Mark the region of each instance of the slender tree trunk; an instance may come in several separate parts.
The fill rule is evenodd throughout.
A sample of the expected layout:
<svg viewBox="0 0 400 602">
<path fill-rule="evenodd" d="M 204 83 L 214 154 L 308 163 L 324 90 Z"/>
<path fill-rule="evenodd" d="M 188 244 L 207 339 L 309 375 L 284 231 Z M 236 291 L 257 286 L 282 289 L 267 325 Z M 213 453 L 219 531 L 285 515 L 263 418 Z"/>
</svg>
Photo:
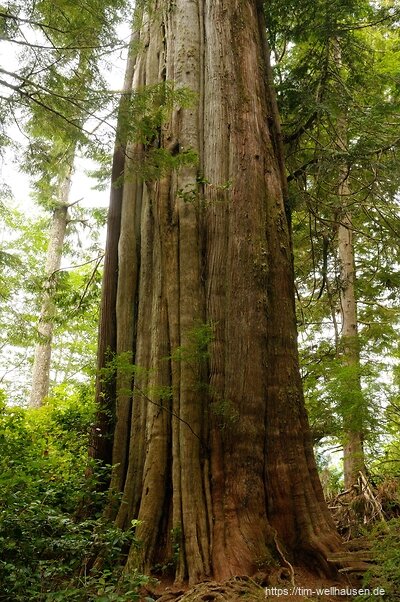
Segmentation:
<svg viewBox="0 0 400 602">
<path fill-rule="evenodd" d="M 236 2 L 229 0 L 155 0 L 142 20 L 133 80 L 135 87 L 168 81 L 195 92 L 196 100 L 190 108 L 176 107 L 161 129 L 158 143 L 166 152 L 196 151 L 199 161 L 144 184 L 128 178 L 119 197 L 122 204 L 117 228 L 109 227 L 109 262 L 113 256 L 113 281 L 106 277 L 109 328 L 114 332 L 113 346 L 101 339 L 100 366 L 105 364 L 108 349 L 133 355 L 137 368 L 132 388 L 129 372 L 119 369 L 117 375 L 112 486 L 123 494 L 115 514 L 117 524 L 123 527 L 138 519 L 137 536 L 142 542 L 141 548 L 132 547 L 125 570 L 139 566 L 148 571 L 157 563 L 168 563 L 175 549 L 176 578 L 196 582 L 212 575 L 218 579 L 253 572 L 277 554 L 277 536 L 291 561 L 306 562 L 328 573 L 327 556 L 340 545 L 322 493 L 315 464 L 298 366 L 291 245 L 283 188 L 281 148 L 275 101 L 269 79 L 261 4 L 255 0 Z M 125 171 L 129 173 L 130 161 L 127 157 Z M 139 144 L 130 149 L 137 155 Z"/>
<path fill-rule="evenodd" d="M 348 398 L 341 401 L 343 425 L 343 452 L 344 480 L 345 488 L 349 489 L 358 482 L 360 471 L 365 473 L 365 461 L 364 457 L 362 424 L 363 418 L 363 397 L 360 378 L 360 362 L 357 313 L 355 256 L 352 217 L 349 205 L 351 197 L 351 190 L 349 182 L 349 169 L 344 165 L 340 171 L 340 177 L 338 189 L 339 207 L 337 219 L 337 232 L 339 264 L 340 298 L 342 321 L 342 331 L 340 345 L 339 356 L 348 371 L 345 386 L 348 392 Z M 337 123 L 337 146 L 342 152 L 347 152 L 347 119 L 344 111 L 339 117 Z M 335 39 L 334 46 L 336 68 L 341 68 L 341 51 L 339 42 Z"/>
<path fill-rule="evenodd" d="M 342 400 L 343 413 L 342 411 L 344 436 L 343 447 L 344 479 L 345 488 L 349 489 L 358 482 L 360 471 L 365 473 L 365 463 L 364 458 L 362 425 L 363 417 L 363 398 L 360 377 L 360 364 L 357 319 L 356 283 L 352 217 L 347 205 L 350 193 L 350 188 L 347 182 L 348 173 L 342 175 L 343 179 L 339 187 L 339 194 L 342 206 L 341 215 L 338 230 L 338 249 L 340 268 L 340 298 L 342 317 L 342 331 L 340 349 L 340 357 L 344 365 L 349 371 L 349 376 L 346 380 L 346 387 L 348 391 L 349 399 Z"/>
<path fill-rule="evenodd" d="M 54 303 L 55 283 L 54 274 L 60 269 L 64 241 L 68 223 L 68 214 L 71 180 L 77 145 L 77 140 L 64 140 L 65 154 L 63 158 L 64 167 L 60 175 L 58 189 L 58 195 L 53 213 L 45 270 L 45 280 L 43 292 L 43 298 L 39 318 L 38 332 L 39 340 L 36 346 L 32 374 L 32 386 L 30 400 L 30 406 L 40 406 L 49 391 L 52 343 L 55 313 L 56 309 Z M 80 52 L 76 74 L 86 74 L 86 84 L 90 86 L 91 76 L 88 71 L 88 57 L 86 52 Z"/>
<path fill-rule="evenodd" d="M 40 407 L 49 392 L 51 356 L 55 314 L 54 296 L 55 292 L 55 274 L 60 267 L 63 247 L 68 221 L 68 205 L 71 182 L 71 174 L 72 168 L 70 168 L 59 188 L 59 200 L 53 212 L 45 269 L 45 280 L 43 288 L 43 294 L 38 325 L 38 341 L 36 345 L 32 373 L 32 385 L 29 405 L 32 407 Z"/>
</svg>

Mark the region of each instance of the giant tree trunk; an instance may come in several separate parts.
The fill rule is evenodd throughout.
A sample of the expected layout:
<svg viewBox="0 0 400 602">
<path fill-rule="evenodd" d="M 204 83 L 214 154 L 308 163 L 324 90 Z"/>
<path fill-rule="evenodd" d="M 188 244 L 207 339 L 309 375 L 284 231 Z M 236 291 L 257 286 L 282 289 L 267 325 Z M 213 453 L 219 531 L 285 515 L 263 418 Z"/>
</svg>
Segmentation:
<svg viewBox="0 0 400 602">
<path fill-rule="evenodd" d="M 118 354 L 132 354 L 137 368 L 132 389 L 131 373 L 122 367 L 116 375 L 117 404 L 114 437 L 112 487 L 124 493 L 115 520 L 122 528 L 138 518 L 137 536 L 142 542 L 141 549 L 131 548 L 126 570 L 138 564 L 147 571 L 158 563 L 167 564 L 175 550 L 176 578 L 195 582 L 212 575 L 217 579 L 252 573 L 275 552 L 277 535 L 290 560 L 310 563 L 328 572 L 327 555 L 340 545 L 324 500 L 317 474 L 302 393 L 298 366 L 290 237 L 284 203 L 279 135 L 274 99 L 269 80 L 261 3 L 254 0 L 154 0 L 142 20 L 133 80 L 135 88 L 168 80 L 197 93 L 192 108 L 177 107 L 160 131 L 159 146 L 175 153 L 195 149 L 199 160 L 157 180 L 142 182 L 130 175 L 123 188 L 121 218 L 112 235 L 118 238 L 118 253 L 114 250 L 113 278 L 117 275 L 117 287 L 107 298 L 114 301 L 107 314 L 116 333 L 115 349 Z M 127 154 L 147 152 L 132 143 Z M 129 158 L 124 169 L 129 173 Z M 107 346 L 100 340 L 105 355 Z"/>
<path fill-rule="evenodd" d="M 68 222 L 68 204 L 71 181 L 71 168 L 69 170 L 59 187 L 59 200 L 53 212 L 45 268 L 45 280 L 43 288 L 43 293 L 38 323 L 38 341 L 36 345 L 32 373 L 32 385 L 29 403 L 30 407 L 38 407 L 42 405 L 44 399 L 49 393 L 51 358 L 55 313 L 54 297 L 55 291 L 55 275 L 61 264 L 63 246 Z"/>
</svg>

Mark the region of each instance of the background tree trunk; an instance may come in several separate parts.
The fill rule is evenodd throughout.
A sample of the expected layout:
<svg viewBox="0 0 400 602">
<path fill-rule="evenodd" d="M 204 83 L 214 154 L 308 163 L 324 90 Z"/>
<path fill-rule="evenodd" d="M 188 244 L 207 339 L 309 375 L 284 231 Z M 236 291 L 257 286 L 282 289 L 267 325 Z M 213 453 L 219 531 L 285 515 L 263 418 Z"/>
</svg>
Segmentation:
<svg viewBox="0 0 400 602">
<path fill-rule="evenodd" d="M 344 366 L 350 370 L 345 385 L 349 399 L 342 399 L 343 441 L 343 460 L 345 489 L 349 489 L 358 482 L 360 471 L 365 473 L 365 464 L 363 444 L 363 434 L 361 426 L 363 418 L 363 397 L 360 376 L 360 355 L 358 333 L 355 255 L 353 235 L 353 226 L 351 212 L 349 207 L 351 199 L 351 190 L 349 182 L 350 172 L 345 164 L 340 170 L 338 191 L 339 209 L 337 215 L 337 238 L 339 262 L 340 301 L 342 322 L 342 330 L 339 354 Z M 345 154 L 348 150 L 346 113 L 342 110 L 337 121 L 337 148 Z M 334 39 L 334 58 L 338 71 L 342 66 L 341 50 L 339 41 Z"/>
<path fill-rule="evenodd" d="M 353 226 L 350 212 L 347 206 L 350 195 L 350 188 L 347 181 L 348 173 L 342 173 L 342 180 L 339 187 L 339 196 L 341 200 L 341 209 L 338 227 L 338 248 L 340 271 L 340 298 L 342 318 L 342 330 L 340 350 L 340 356 L 344 365 L 350 369 L 349 377 L 346 381 L 350 400 L 342 400 L 343 408 L 343 453 L 344 481 L 345 489 L 349 489 L 358 482 L 360 471 L 365 473 L 365 466 L 363 444 L 363 435 L 361 425 L 363 419 L 362 392 L 360 378 L 360 364 L 357 314 L 355 262 L 353 236 Z"/>
<path fill-rule="evenodd" d="M 323 496 L 316 469 L 298 369 L 291 247 L 282 182 L 282 161 L 273 92 L 269 82 L 261 2 L 233 2 L 225 0 L 154 1 L 142 20 L 133 80 L 135 87 L 168 81 L 197 93 L 191 108 L 177 107 L 163 126 L 157 144 L 167 152 L 197 151 L 198 161 L 143 184 L 131 178 L 124 184 L 120 228 L 109 236 L 119 236 L 118 279 L 108 317 L 116 331 L 115 351 L 133 354 L 137 369 L 131 395 L 127 395 L 125 368 L 118 371 L 112 485 L 124 493 L 115 517 L 118 525 L 129 526 L 132 519 L 138 519 L 137 535 L 143 547 L 130 549 L 126 571 L 139 564 L 146 570 L 175 558 L 176 578 L 197 582 L 212 574 L 216 579 L 252 572 L 275 554 L 277 534 L 290 560 L 300 559 L 329 572 L 326 556 L 340 545 Z M 124 172 L 132 171 L 128 157 Z"/>
<path fill-rule="evenodd" d="M 67 174 L 59 187 L 59 201 L 53 212 L 45 269 L 45 281 L 43 287 L 43 294 L 38 324 L 38 341 L 36 345 L 32 373 L 32 385 L 29 403 L 30 407 L 40 407 L 49 392 L 52 340 L 54 327 L 55 311 L 54 299 L 56 278 L 55 273 L 60 269 L 64 241 L 68 222 L 68 205 L 71 182 L 71 175 L 72 167 L 70 167 Z"/>
</svg>

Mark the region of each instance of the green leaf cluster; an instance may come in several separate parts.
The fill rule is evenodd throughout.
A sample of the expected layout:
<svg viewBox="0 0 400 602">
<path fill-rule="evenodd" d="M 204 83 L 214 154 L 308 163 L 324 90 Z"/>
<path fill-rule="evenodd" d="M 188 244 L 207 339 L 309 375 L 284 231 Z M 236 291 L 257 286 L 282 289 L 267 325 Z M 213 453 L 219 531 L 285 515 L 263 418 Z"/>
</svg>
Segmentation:
<svg viewBox="0 0 400 602">
<path fill-rule="evenodd" d="M 27 410 L 7 406 L 3 394 L 0 409 L 0 545 L 1 549 L 0 570 L 1 589 L 0 600 L 24 601 L 29 600 L 48 602 L 55 600 L 87 601 L 138 600 L 138 589 L 145 579 L 138 573 L 125 580 L 121 578 L 119 562 L 127 546 L 134 542 L 133 530 L 122 532 L 104 519 L 102 515 L 103 495 L 92 492 L 98 470 L 88 464 L 87 450 L 89 434 L 94 418 L 93 392 L 84 387 L 72 393 L 62 388 L 48 404 L 38 410 Z M 93 518 L 79 518 L 79 508 L 83 508 L 89 496 L 93 505 Z M 90 566 L 97 555 L 102 557 L 102 571 L 90 571 Z M 117 595 L 117 583 L 120 578 L 121 593 Z M 89 467 L 92 477 L 85 476 Z"/>
<path fill-rule="evenodd" d="M 398 599 L 400 595 L 400 519 L 393 519 L 387 523 L 378 525 L 369 536 L 373 545 L 372 550 L 375 560 L 373 568 L 367 572 L 364 578 L 364 586 L 369 588 L 372 592 L 376 588 L 382 588 L 385 592 L 384 596 L 375 594 L 367 599 L 379 602 Z M 360 602 L 366 599 L 364 595 L 355 598 L 355 602 Z"/>
<path fill-rule="evenodd" d="M 399 55 L 400 41 L 396 3 L 361 0 L 305 1 L 291 0 L 287 3 L 273 2 L 265 4 L 276 88 L 282 117 L 293 231 L 298 316 L 302 365 L 306 395 L 315 441 L 331 436 L 342 441 L 343 418 L 356 428 L 364 429 L 368 445 L 375 446 L 376 437 L 389 429 L 383 409 L 387 403 L 388 388 L 379 375 L 383 372 L 389 380 L 399 332 L 399 309 L 397 289 L 399 254 L 398 236 L 400 231 L 398 195 L 399 185 Z M 341 348 L 341 300 L 340 262 L 337 250 L 338 225 L 343 218 L 343 202 L 352 216 L 357 294 L 360 367 L 348 366 L 345 350 Z M 341 173 L 349 185 L 349 198 L 339 198 L 339 183 Z"/>
<path fill-rule="evenodd" d="M 4 207 L 0 212 L 0 227 L 4 234 L 3 243 L 0 247 L 0 294 L 2 302 L 0 306 L 0 380 L 14 403 L 26 404 L 29 384 L 30 361 L 37 338 L 36 323 L 45 279 L 43 275 L 47 245 L 48 220 L 44 217 L 28 217 L 10 207 Z M 94 210 L 93 216 L 84 214 L 74 207 L 70 218 L 76 222 L 71 224 L 65 247 L 68 257 L 64 261 L 68 266 L 52 275 L 50 285 L 54 295 L 55 310 L 54 321 L 53 369 L 52 380 L 59 383 L 64 379 L 70 384 L 85 381 L 93 376 L 95 369 L 97 326 L 101 285 L 102 256 L 97 239 L 99 218 L 104 222 L 104 212 Z M 82 237 L 86 238 L 85 247 L 80 247 L 79 242 Z"/>
</svg>

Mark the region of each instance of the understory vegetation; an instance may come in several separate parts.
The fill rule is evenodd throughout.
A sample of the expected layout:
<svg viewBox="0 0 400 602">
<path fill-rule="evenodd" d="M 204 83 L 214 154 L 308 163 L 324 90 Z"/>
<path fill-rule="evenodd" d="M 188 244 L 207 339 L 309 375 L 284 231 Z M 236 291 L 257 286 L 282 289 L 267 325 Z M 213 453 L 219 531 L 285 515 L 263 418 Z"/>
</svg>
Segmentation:
<svg viewBox="0 0 400 602">
<path fill-rule="evenodd" d="M 7 406 L 2 399 L 0 410 L 0 599 L 6 601 L 89 601 L 138 600 L 138 587 L 147 582 L 147 578 L 138 574 L 122 576 L 122 560 L 128 545 L 134 541 L 134 527 L 123 532 L 103 517 L 104 494 L 95 494 L 95 482 L 105 478 L 104 471 L 89 462 L 87 452 L 89 431 L 94 419 L 93 393 L 86 386 L 72 393 L 62 388 L 40 409 L 25 409 Z"/>
<path fill-rule="evenodd" d="M 102 602 L 143 600 L 150 601 L 153 597 L 142 593 L 156 584 L 156 579 L 137 573 L 125 575 L 122 570 L 129 546 L 133 543 L 140 549 L 140 542 L 135 539 L 135 522 L 128 531 L 119 529 L 104 515 L 108 494 L 95 485 L 108 480 L 110 467 L 100 468 L 88 460 L 87 449 L 95 415 L 92 389 L 88 385 L 75 388 L 58 387 L 42 408 L 7 407 L 3 396 L 0 409 L 0 547 L 2 552 L 0 562 L 0 601 L 98 601 Z M 393 476 L 395 463 L 400 470 L 400 461 L 391 462 L 389 473 L 380 472 L 379 483 L 372 487 L 370 500 L 363 492 L 349 500 L 343 497 L 339 469 L 321 468 L 320 474 L 338 529 L 346 541 L 362 541 L 362 549 L 367 548 L 373 561 L 364 574 L 364 587 L 385 589 L 386 595 L 372 600 L 396 600 L 400 593 L 400 491 L 398 479 Z M 162 579 L 169 574 L 174 562 L 172 555 L 171 566 L 155 566 L 153 574 Z"/>
<path fill-rule="evenodd" d="M 386 594 L 356 597 L 356 601 L 400 601 L 400 52 L 400 9 L 398 0 L 241 0 L 235 13 L 229 0 L 188 2 L 164 0 L 14 0 L 0 4 L 0 38 L 17 68 L 0 67 L 0 159 L 7 168 L 0 179 L 0 602 L 154 602 L 163 597 L 160 587 L 190 583 L 198 587 L 185 600 L 262 600 L 266 584 L 287 583 L 313 559 L 338 569 L 337 575 Z M 87 179 L 99 192 L 112 183 L 99 206 L 78 189 Z M 223 583 L 203 581 L 218 571 L 231 577 Z M 256 571 L 237 571 L 240 554 Z M 126 63 L 125 84 L 111 78 Z M 21 194 L 16 185 L 21 173 L 28 183 Z M 266 59 L 265 31 L 273 60 Z M 340 539 L 331 523 L 324 496 Z"/>
</svg>

